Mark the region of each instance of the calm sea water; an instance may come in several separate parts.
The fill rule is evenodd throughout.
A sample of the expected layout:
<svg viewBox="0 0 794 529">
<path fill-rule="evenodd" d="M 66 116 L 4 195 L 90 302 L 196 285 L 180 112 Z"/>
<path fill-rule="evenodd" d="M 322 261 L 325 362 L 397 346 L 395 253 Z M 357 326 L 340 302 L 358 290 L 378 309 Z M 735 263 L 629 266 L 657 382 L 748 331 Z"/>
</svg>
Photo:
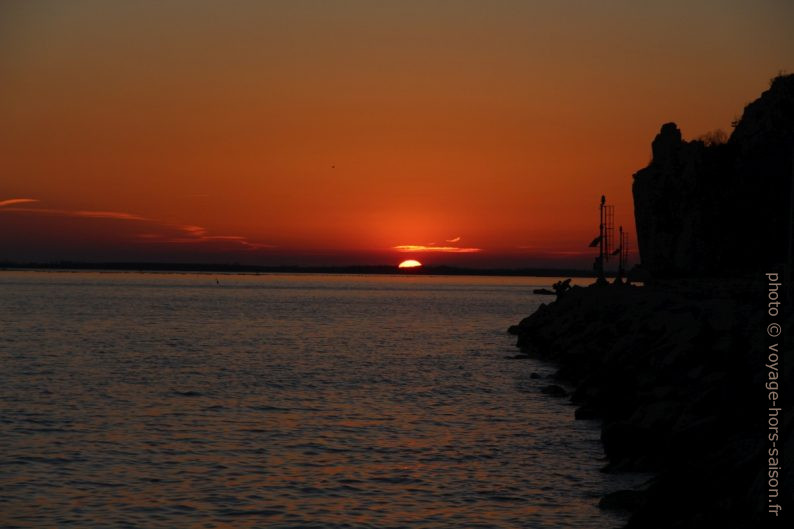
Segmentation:
<svg viewBox="0 0 794 529">
<path fill-rule="evenodd" d="M 517 352 L 505 328 L 534 310 L 541 301 L 530 292 L 554 279 L 391 276 L 250 275 L 0 272 L 0 525 L 5 527 L 306 528 L 490 528 L 615 527 L 622 519 L 597 509 L 598 496 L 625 486 L 625 478 L 603 474 L 597 422 L 573 421 L 573 407 L 539 393 L 551 381 L 529 378 L 533 371 L 547 376 L 554 368 L 533 361 L 504 359 Z"/>
</svg>

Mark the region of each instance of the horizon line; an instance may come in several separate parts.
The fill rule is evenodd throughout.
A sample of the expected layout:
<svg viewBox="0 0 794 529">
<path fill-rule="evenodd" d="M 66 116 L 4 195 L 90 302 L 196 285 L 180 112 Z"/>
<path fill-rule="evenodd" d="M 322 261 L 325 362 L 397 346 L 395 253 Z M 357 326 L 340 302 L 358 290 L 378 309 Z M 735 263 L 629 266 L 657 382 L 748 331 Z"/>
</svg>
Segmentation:
<svg viewBox="0 0 794 529">
<path fill-rule="evenodd" d="M 481 268 L 450 265 L 426 265 L 412 269 L 399 269 L 397 265 L 389 264 L 310 265 L 251 265 L 236 263 L 186 263 L 110 261 L 96 262 L 63 260 L 46 262 L 26 262 L 0 261 L 0 270 L 88 270 L 166 272 L 190 272 L 283 273 L 375 274 L 420 275 L 490 275 L 501 276 L 518 275 L 549 277 L 565 276 L 580 277 L 596 277 L 593 271 L 577 268 L 555 267 L 493 267 Z"/>
</svg>

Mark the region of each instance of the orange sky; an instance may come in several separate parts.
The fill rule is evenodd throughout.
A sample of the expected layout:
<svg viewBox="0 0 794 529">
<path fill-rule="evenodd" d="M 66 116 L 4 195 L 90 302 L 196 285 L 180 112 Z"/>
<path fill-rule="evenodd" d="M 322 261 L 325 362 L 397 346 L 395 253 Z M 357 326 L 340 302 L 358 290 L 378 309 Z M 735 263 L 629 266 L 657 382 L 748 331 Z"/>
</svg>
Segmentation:
<svg viewBox="0 0 794 529">
<path fill-rule="evenodd" d="M 655 7 L 636 2 L 421 1 L 257 2 L 108 2 L 98 1 L 2 2 L 0 14 L 0 260 L 160 260 L 297 264 L 395 263 L 411 257 L 427 263 L 484 266 L 590 265 L 587 244 L 597 232 L 598 199 L 603 192 L 616 207 L 616 221 L 634 232 L 630 190 L 631 174 L 649 162 L 651 141 L 663 122 L 677 121 L 687 139 L 729 124 L 779 70 L 794 71 L 794 8 L 790 2 L 661 2 Z M 450 251 L 398 251 L 397 246 L 443 246 Z"/>
</svg>

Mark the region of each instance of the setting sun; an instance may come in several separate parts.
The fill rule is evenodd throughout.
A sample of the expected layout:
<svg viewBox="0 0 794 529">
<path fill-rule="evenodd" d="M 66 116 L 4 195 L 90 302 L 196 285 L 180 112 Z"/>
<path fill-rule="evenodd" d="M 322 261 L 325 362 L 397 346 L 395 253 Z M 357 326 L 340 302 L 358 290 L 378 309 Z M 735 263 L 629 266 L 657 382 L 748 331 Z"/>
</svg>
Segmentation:
<svg viewBox="0 0 794 529">
<path fill-rule="evenodd" d="M 422 263 L 416 260 L 410 259 L 412 260 L 406 260 L 402 262 L 398 265 L 398 268 L 404 269 L 405 268 L 412 268 L 421 267 Z"/>
</svg>

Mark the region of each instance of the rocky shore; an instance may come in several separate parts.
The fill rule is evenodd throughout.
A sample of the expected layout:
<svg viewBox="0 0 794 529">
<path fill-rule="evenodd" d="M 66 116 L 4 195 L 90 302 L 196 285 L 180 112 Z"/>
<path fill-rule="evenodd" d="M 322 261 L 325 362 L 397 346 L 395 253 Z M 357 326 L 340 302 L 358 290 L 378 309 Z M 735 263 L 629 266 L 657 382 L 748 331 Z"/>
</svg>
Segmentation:
<svg viewBox="0 0 794 529">
<path fill-rule="evenodd" d="M 678 281 L 645 286 L 607 286 L 575 287 L 508 330 L 517 336 L 522 353 L 558 364 L 557 378 L 570 382 L 576 389 L 570 398 L 577 407 L 576 418 L 602 418 L 602 441 L 608 461 L 605 472 L 635 471 L 652 472 L 656 476 L 643 490 L 614 492 L 601 500 L 602 508 L 623 508 L 632 512 L 627 528 L 738 528 L 763 527 L 774 521 L 767 512 L 768 484 L 767 348 L 770 340 L 766 333 L 767 285 L 760 281 Z M 782 454 L 793 454 L 791 413 L 787 413 L 780 432 Z M 784 465 L 780 483 L 793 484 L 792 467 Z M 789 489 L 783 488 L 778 503 L 791 510 Z M 780 378 L 790 381 L 793 362 L 788 362 Z"/>
</svg>

